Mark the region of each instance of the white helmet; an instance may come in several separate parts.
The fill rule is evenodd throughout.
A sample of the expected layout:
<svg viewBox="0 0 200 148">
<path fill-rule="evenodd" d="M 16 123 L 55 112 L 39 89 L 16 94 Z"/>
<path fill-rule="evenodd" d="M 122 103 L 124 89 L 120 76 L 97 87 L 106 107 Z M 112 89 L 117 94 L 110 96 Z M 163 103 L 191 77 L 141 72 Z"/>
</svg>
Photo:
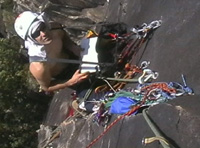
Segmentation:
<svg viewBox="0 0 200 148">
<path fill-rule="evenodd" d="M 40 13 L 40 15 L 36 13 L 34 13 L 30 11 L 26 11 L 22 13 L 16 18 L 14 25 L 15 30 L 20 37 L 25 40 L 27 39 L 27 37 L 28 31 L 33 22 L 40 16 L 42 15 Z"/>
</svg>

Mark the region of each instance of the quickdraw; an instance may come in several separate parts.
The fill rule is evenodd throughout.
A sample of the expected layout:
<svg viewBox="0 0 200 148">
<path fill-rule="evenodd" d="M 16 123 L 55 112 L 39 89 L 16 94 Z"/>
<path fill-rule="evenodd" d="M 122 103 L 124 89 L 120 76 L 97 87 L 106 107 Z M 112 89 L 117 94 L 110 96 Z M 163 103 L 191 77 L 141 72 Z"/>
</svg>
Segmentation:
<svg viewBox="0 0 200 148">
<path fill-rule="evenodd" d="M 113 90 L 115 92 L 124 88 L 124 87 L 127 83 L 128 82 L 132 83 L 134 82 L 138 82 L 138 79 L 132 79 L 139 73 L 143 73 L 143 74 L 140 78 L 140 81 L 143 81 L 141 80 L 142 78 L 146 78 L 144 81 L 146 81 L 145 82 L 151 78 L 157 79 L 156 78 L 158 77 L 158 73 L 152 72 L 151 70 L 151 73 L 149 72 L 150 70 L 148 70 L 148 74 L 145 69 L 146 68 L 149 66 L 150 62 L 146 61 L 144 61 L 140 64 L 142 65 L 139 67 L 135 65 L 132 65 L 129 63 L 126 64 L 124 70 L 126 74 L 122 77 L 123 74 L 120 72 L 116 72 L 115 77 L 116 75 L 116 77 L 112 79 L 110 78 L 101 78 L 100 76 L 100 79 L 104 79 L 112 81 L 107 86 L 107 84 L 100 86 L 95 89 L 95 93 L 97 93 L 107 91 Z M 145 75 L 144 73 L 145 71 Z M 147 78 L 145 77 L 147 76 Z"/>
<path fill-rule="evenodd" d="M 139 71 L 133 71 L 138 69 L 136 66 L 130 70 L 130 58 L 134 58 L 132 57 L 137 53 L 139 49 L 145 41 L 148 33 L 152 30 L 153 30 L 161 26 L 162 21 L 161 20 L 155 21 L 151 22 L 149 25 L 145 24 L 144 24 L 139 28 L 133 28 L 130 33 L 121 37 L 115 36 L 115 37 L 123 40 L 125 37 L 126 39 L 128 38 L 127 44 L 122 51 L 123 52 L 119 55 L 118 64 L 119 65 L 124 65 L 125 63 L 124 70 L 129 69 L 125 76 L 122 77 L 122 79 L 129 79 L 133 78 L 133 75 L 138 72 L 142 72 L 140 67 Z M 140 84 L 144 84 L 146 82 L 151 79 L 155 79 L 158 77 L 158 73 L 150 70 L 145 70 L 144 69 L 143 74 L 138 80 Z M 121 82 L 117 83 L 111 82 L 115 84 L 112 85 L 112 90 L 119 90 L 123 88 L 126 84 L 125 82 Z M 96 93 L 103 91 L 107 91 L 111 89 L 110 88 L 108 85 L 104 85 L 97 87 L 95 90 Z M 135 34 L 137 38 L 135 40 L 131 38 Z M 116 81 L 118 77 L 119 78 L 118 76 L 116 79 Z"/>
<path fill-rule="evenodd" d="M 113 90 L 115 92 L 118 90 L 122 89 L 126 84 L 128 82 L 125 80 L 130 79 L 132 79 L 135 74 L 137 73 L 141 73 L 142 71 L 143 70 L 139 67 L 135 66 L 130 66 L 130 64 L 128 64 L 124 67 L 127 67 L 124 69 L 129 70 L 126 73 L 126 75 L 124 77 L 120 78 L 120 75 L 123 75 L 119 73 L 117 77 L 112 80 L 116 82 L 111 82 L 115 84 L 112 84 L 112 86 L 107 85 L 103 85 L 98 87 L 95 89 L 95 93 L 98 93 L 104 91 L 108 91 Z M 121 80 L 121 82 L 117 82 L 119 81 Z"/>
<path fill-rule="evenodd" d="M 137 65 L 131 66 L 128 62 L 125 66 L 125 70 L 129 70 L 125 73 L 127 74 L 122 78 L 125 79 L 132 79 L 137 73 L 141 73 L 142 72 L 142 68 L 140 67 L 135 66 Z M 116 90 L 120 90 L 125 87 L 125 85 L 128 83 L 126 82 L 119 82 L 112 87 Z"/>
<path fill-rule="evenodd" d="M 141 84 L 143 84 L 152 79 L 157 79 L 159 75 L 159 73 L 157 72 L 153 72 L 153 71 L 149 69 L 145 69 L 144 68 L 143 73 L 138 79 L 138 82 Z"/>
<path fill-rule="evenodd" d="M 148 31 L 149 32 L 152 30 L 156 29 L 161 26 L 162 22 L 162 20 L 156 20 L 154 21 L 153 21 L 149 24 L 143 23 L 141 26 L 141 27 L 136 28 L 132 28 L 131 31 L 135 33 L 137 37 L 137 38 L 141 39 L 139 38 L 144 38 L 148 35 Z"/>
</svg>

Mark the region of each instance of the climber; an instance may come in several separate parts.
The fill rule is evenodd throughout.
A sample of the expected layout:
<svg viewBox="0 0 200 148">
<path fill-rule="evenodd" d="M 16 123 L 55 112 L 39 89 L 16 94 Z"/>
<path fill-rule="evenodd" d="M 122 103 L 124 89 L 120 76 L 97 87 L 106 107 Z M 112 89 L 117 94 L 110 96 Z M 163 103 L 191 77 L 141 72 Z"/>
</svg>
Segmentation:
<svg viewBox="0 0 200 148">
<path fill-rule="evenodd" d="M 53 62 L 49 62 L 45 61 L 46 57 L 57 59 L 55 58 L 72 59 L 80 59 L 80 54 L 81 48 L 74 43 L 69 37 L 63 29 L 62 25 L 56 22 L 48 21 L 43 13 L 38 14 L 30 11 L 25 11 L 18 16 L 15 21 L 14 26 L 16 32 L 24 41 L 25 46 L 28 50 L 29 59 L 30 63 L 29 69 L 31 73 L 40 85 L 41 89 L 46 92 L 50 92 L 55 91 L 68 87 L 72 87 L 77 84 L 87 79 L 90 73 L 80 73 L 79 66 L 78 64 L 70 64 Z"/>
</svg>

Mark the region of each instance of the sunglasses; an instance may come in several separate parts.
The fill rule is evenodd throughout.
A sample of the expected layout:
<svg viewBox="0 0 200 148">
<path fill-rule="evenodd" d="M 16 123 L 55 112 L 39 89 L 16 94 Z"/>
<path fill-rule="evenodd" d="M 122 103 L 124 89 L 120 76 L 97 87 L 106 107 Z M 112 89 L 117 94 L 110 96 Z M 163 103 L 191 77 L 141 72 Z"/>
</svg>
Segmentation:
<svg viewBox="0 0 200 148">
<path fill-rule="evenodd" d="M 34 38 L 34 39 L 38 37 L 39 35 L 40 37 L 40 31 L 44 31 L 43 32 L 46 30 L 46 26 L 44 22 L 41 22 L 37 29 L 36 29 L 34 33 L 31 34 L 32 38 Z"/>
</svg>

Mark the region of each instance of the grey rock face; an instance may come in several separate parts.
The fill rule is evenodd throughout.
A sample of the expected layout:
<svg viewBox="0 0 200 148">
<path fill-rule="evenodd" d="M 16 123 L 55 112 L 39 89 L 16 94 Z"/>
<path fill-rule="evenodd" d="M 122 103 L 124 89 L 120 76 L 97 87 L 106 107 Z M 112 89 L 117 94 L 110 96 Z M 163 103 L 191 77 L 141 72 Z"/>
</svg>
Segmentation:
<svg viewBox="0 0 200 148">
<path fill-rule="evenodd" d="M 50 18 L 50 19 L 58 22 L 66 26 L 65 30 L 67 31 L 75 42 L 82 37 L 87 30 L 93 28 L 98 23 L 104 21 L 105 14 L 107 6 L 106 0 L 86 0 L 88 1 L 82 0 L 75 1 L 73 0 L 49 0 L 42 1 L 40 0 L 16 0 L 15 8 L 14 8 L 16 13 L 20 13 L 26 10 L 30 10 L 34 12 L 46 12 L 46 13 Z"/>
<path fill-rule="evenodd" d="M 199 19 L 200 11 L 200 4 L 199 0 L 183 0 L 179 2 L 175 0 L 168 1 L 164 0 L 153 0 L 143 1 L 134 0 L 130 1 L 124 0 L 111 0 L 109 4 L 102 0 L 84 0 L 74 1 L 70 0 L 32 1 L 22 0 L 16 2 L 15 11 L 20 12 L 26 10 L 32 10 L 36 12 L 44 10 L 53 19 L 67 26 L 66 30 L 70 33 L 72 37 L 76 37 L 80 38 L 88 28 L 92 27 L 97 23 L 104 21 L 105 17 L 110 22 L 117 22 L 121 21 L 126 23 L 130 26 L 140 25 L 143 23 L 148 23 L 157 19 L 162 19 L 163 24 L 154 34 L 146 47 L 138 52 L 134 61 L 136 63 L 146 60 L 151 61 L 151 67 L 160 73 L 158 81 L 177 81 L 182 82 L 179 75 L 185 74 L 188 79 L 187 83 L 193 88 L 196 94 L 195 96 L 181 97 L 164 104 L 159 104 L 150 108 L 149 113 L 150 116 L 160 129 L 175 147 L 180 148 L 198 148 L 200 144 L 199 124 L 200 120 L 199 101 L 200 87 L 199 83 L 200 79 L 199 62 L 200 64 L 199 51 L 199 43 L 200 23 Z M 148 126 L 141 113 L 139 115 L 126 117 L 110 129 L 93 147 L 100 148 L 142 148 L 142 138 L 155 136 Z M 61 148 L 65 147 L 72 148 L 80 147 L 84 148 L 103 132 L 103 127 L 95 125 L 92 121 L 92 117 L 87 119 L 74 119 L 70 122 L 65 123 L 60 126 L 60 136 L 52 142 L 54 147 Z M 65 117 L 66 106 L 67 92 L 64 90 L 55 96 L 46 119 L 46 124 L 51 126 L 60 124 Z M 44 134 L 45 127 L 39 132 L 40 137 L 39 142 L 43 141 L 48 134 Z M 155 142 L 148 145 L 148 148 L 161 148 L 160 142 Z M 106 15 L 107 5 L 110 12 Z M 117 116 L 113 116 L 112 122 Z M 51 131 L 48 128 L 47 132 Z"/>
</svg>

